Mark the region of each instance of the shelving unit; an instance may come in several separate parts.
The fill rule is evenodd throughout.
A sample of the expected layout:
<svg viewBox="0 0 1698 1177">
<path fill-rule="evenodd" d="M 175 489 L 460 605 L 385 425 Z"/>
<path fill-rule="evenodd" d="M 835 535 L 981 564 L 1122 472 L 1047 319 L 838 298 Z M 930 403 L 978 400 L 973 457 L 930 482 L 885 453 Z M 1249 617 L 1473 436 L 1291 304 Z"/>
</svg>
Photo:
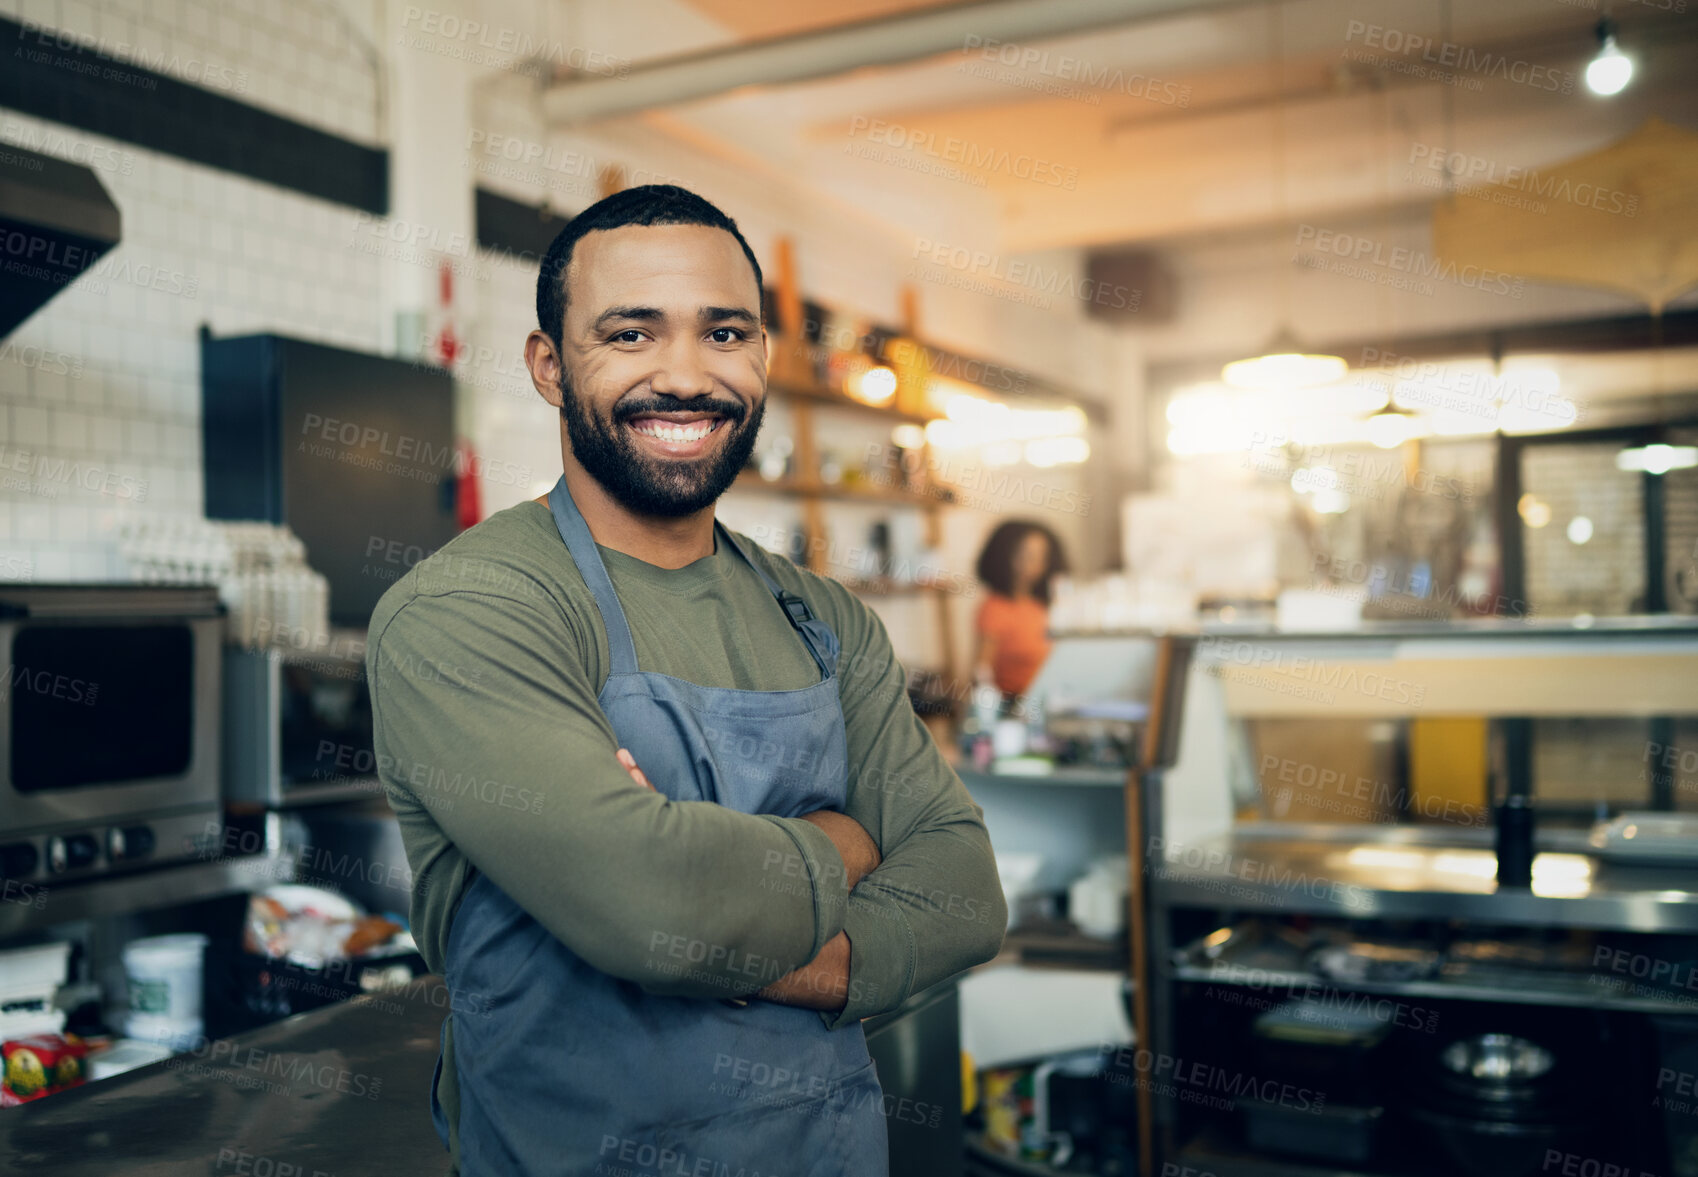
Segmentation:
<svg viewBox="0 0 1698 1177">
<path fill-rule="evenodd" d="M 1059 794 L 1071 794 L 1074 801 L 1089 802 L 1096 828 L 1106 828 L 1108 807 L 1096 804 L 1119 789 L 1124 806 L 1116 806 L 1113 821 L 1123 822 L 1124 848 L 1128 861 L 1128 924 L 1124 937 L 1115 941 L 1095 940 L 1065 925 L 1022 926 L 1007 934 L 1003 952 L 980 968 L 1016 963 L 1056 965 L 1070 969 L 1115 972 L 1130 980 L 1129 1010 L 1134 1043 L 1149 1043 L 1152 1030 L 1149 970 L 1154 959 L 1149 946 L 1147 846 L 1147 823 L 1148 799 L 1161 796 L 1164 774 L 1177 757 L 1187 674 L 1196 641 L 1194 634 L 1118 634 L 1124 657 L 1124 637 L 1136 637 L 1139 649 L 1129 657 L 1134 668 L 1128 689 L 1147 704 L 1135 764 L 1122 768 L 1076 766 L 1041 775 L 983 773 L 958 765 L 957 771 L 969 791 L 985 790 L 987 822 L 993 820 L 990 786 L 1007 796 L 1009 790 L 1045 796 L 1044 803 L 1053 822 Z M 1058 1174 L 1063 1170 L 999 1155 L 971 1140 L 968 1150 L 969 1174 Z M 1155 1174 L 1152 1103 L 1148 1087 L 1137 1090 L 1140 1172 Z M 1101 634 L 1054 635 L 1058 641 L 1089 642 Z"/>
<path fill-rule="evenodd" d="M 920 459 L 915 473 L 889 471 L 889 482 L 872 483 L 854 476 L 828 483 L 821 476 L 821 439 L 832 435 L 833 422 L 820 422 L 821 414 L 843 413 L 888 427 L 925 427 L 947 416 L 931 400 L 934 378 L 977 390 L 996 403 L 1013 397 L 1069 407 L 1102 421 L 1106 410 L 1086 396 L 1001 364 L 977 360 L 921 341 L 918 288 L 911 282 L 900 287 L 899 327 L 857 325 L 850 347 L 808 324 L 797 278 L 795 247 L 788 237 L 776 240 L 769 287 L 765 293 L 771 354 L 768 367 L 767 394 L 788 408 L 794 431 L 791 473 L 771 481 L 750 470 L 736 480 L 732 492 L 785 498 L 799 504 L 806 567 L 817 574 L 831 575 L 831 541 L 824 508 L 831 502 L 914 510 L 922 516 L 924 546 L 935 551 L 943 546 L 942 510 L 956 501 L 954 491 L 934 479 L 929 440 L 903 449 Z M 950 678 L 959 675 L 949 599 L 960 592 L 960 576 L 945 582 L 895 582 L 877 578 L 840 578 L 855 592 L 866 596 L 931 595 L 939 643 L 938 664 L 923 668 Z M 896 375 L 890 399 L 876 403 L 851 395 L 859 376 L 839 383 L 836 360 L 848 358 L 855 365 L 882 365 Z"/>
<path fill-rule="evenodd" d="M 897 390 L 889 405 L 875 405 L 818 383 L 803 327 L 803 304 L 797 280 L 794 247 L 788 238 L 779 238 L 775 252 L 776 329 L 772 331 L 772 355 L 767 392 L 789 403 L 793 414 L 795 475 L 769 481 L 749 470 L 739 476 L 732 490 L 778 496 L 798 501 L 802 508 L 807 569 L 829 576 L 829 539 L 823 503 L 841 502 L 914 509 L 923 513 L 926 545 L 937 549 L 942 539 L 941 508 L 948 504 L 947 492 L 929 481 L 930 461 L 922 461 L 920 489 L 853 482 L 827 483 L 821 479 L 816 410 L 846 410 L 893 426 L 908 424 L 923 426 L 939 416 L 927 407 L 925 388 L 916 388 L 899 365 Z M 843 580 L 852 591 L 867 596 L 923 595 L 933 598 L 942 665 L 931 668 L 949 676 L 956 668 L 948 586 L 933 582 L 900 582 L 884 578 Z M 904 291 L 904 334 L 917 334 L 917 297 L 910 288 Z"/>
</svg>

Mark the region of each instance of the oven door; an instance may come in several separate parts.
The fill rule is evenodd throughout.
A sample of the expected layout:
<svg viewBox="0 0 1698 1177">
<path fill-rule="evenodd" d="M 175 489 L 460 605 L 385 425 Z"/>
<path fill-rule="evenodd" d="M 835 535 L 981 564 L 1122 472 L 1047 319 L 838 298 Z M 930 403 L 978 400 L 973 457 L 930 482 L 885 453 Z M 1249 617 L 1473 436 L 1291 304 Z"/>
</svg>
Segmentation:
<svg viewBox="0 0 1698 1177">
<path fill-rule="evenodd" d="M 219 798 L 220 731 L 219 718 L 221 618 L 217 615 L 115 612 L 64 617 L 32 613 L 0 622 L 0 665 L 6 669 L 0 696 L 0 817 L 7 837 L 217 806 Z"/>
</svg>

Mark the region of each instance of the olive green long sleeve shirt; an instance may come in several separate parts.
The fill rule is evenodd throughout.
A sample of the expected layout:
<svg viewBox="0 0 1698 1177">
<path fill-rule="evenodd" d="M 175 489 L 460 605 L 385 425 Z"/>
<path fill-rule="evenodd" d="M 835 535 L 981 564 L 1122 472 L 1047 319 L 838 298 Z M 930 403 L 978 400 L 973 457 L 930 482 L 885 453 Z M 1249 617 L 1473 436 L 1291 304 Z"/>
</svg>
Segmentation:
<svg viewBox="0 0 1698 1177">
<path fill-rule="evenodd" d="M 897 1007 L 911 994 L 996 954 L 1006 925 L 1006 910 L 982 814 L 907 702 L 904 672 L 876 615 L 841 585 L 799 569 L 740 536 L 744 549 L 781 586 L 802 597 L 842 643 L 838 672 L 850 770 L 845 812 L 866 828 L 883 855 L 882 865 L 847 893 L 842 862 L 823 831 L 797 818 L 745 814 L 704 802 L 677 802 L 635 784 L 613 755 L 620 745 L 596 700 L 610 669 L 602 619 L 545 506 L 528 501 L 493 515 L 414 567 L 384 595 L 372 617 L 367 655 L 379 774 L 397 814 L 413 875 L 412 930 L 430 967 L 443 971 L 454 913 L 475 866 L 569 948 L 597 968 L 656 993 L 707 998 L 747 995 L 809 961 L 841 930 L 852 943 L 848 1004 L 822 1016 L 831 1029 Z M 676 571 L 659 568 L 603 546 L 600 551 L 633 632 L 639 668 L 713 687 L 772 691 L 802 688 L 818 681 L 818 667 L 759 576 L 726 544 Z M 452 1067 L 446 1067 L 440 1092 L 453 1122 Z M 795 755 L 797 750 L 725 749 L 727 755 Z"/>
</svg>

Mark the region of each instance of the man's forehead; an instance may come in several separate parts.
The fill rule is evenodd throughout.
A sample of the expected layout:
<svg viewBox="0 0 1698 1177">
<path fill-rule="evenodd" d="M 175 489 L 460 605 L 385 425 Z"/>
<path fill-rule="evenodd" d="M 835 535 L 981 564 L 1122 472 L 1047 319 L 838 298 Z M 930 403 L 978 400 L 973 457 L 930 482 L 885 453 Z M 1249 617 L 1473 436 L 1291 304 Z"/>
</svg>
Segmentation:
<svg viewBox="0 0 1698 1177">
<path fill-rule="evenodd" d="M 603 301 L 626 303 L 641 291 L 645 303 L 668 308 L 668 304 L 687 302 L 693 315 L 698 301 L 747 303 L 758 314 L 759 293 L 753 269 L 736 238 L 721 228 L 697 225 L 631 226 L 589 232 L 578 242 L 565 275 L 568 314 L 575 308 L 594 314 L 600 310 L 584 303 Z"/>
</svg>

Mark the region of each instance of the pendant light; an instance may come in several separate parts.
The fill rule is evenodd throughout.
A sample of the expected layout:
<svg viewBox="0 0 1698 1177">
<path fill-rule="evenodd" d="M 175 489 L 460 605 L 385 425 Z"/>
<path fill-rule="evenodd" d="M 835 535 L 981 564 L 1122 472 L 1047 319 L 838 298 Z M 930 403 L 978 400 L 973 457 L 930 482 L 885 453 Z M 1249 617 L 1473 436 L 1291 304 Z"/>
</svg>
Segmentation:
<svg viewBox="0 0 1698 1177">
<path fill-rule="evenodd" d="M 1222 381 L 1235 387 L 1254 390 L 1293 391 L 1333 383 L 1345 377 L 1349 364 L 1341 357 L 1312 352 L 1299 343 L 1288 323 L 1290 278 L 1288 265 L 1281 273 L 1281 325 L 1260 354 L 1226 363 L 1221 370 Z M 1270 0 L 1268 7 L 1271 43 L 1275 65 L 1275 112 L 1272 142 L 1273 168 L 1275 175 L 1276 223 L 1283 228 L 1286 220 L 1284 133 L 1285 88 L 1283 75 L 1282 18 L 1278 0 Z"/>
<path fill-rule="evenodd" d="M 1597 23 L 1596 32 L 1600 47 L 1598 54 L 1586 67 L 1584 75 L 1587 87 L 1594 93 L 1603 96 L 1612 96 L 1622 91 L 1628 84 L 1634 72 L 1634 63 L 1617 46 L 1615 34 L 1616 26 L 1607 14 Z"/>
<path fill-rule="evenodd" d="M 1230 362 L 1224 366 L 1221 373 L 1223 381 L 1237 388 L 1280 391 L 1298 390 L 1333 383 L 1343 378 L 1348 372 L 1348 363 L 1341 357 L 1308 351 L 1300 344 L 1291 330 L 1282 326 L 1259 355 Z"/>
<path fill-rule="evenodd" d="M 1412 412 L 1393 403 L 1369 417 L 1365 424 L 1366 439 L 1378 448 L 1394 450 L 1424 434 L 1416 415 Z"/>
</svg>

